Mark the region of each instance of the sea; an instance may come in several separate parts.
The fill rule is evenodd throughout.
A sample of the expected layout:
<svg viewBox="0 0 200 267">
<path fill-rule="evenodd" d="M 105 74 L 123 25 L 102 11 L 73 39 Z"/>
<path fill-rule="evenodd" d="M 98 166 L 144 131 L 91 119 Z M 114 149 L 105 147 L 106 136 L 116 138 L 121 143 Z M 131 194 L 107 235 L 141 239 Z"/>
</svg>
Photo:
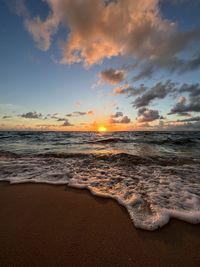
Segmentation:
<svg viewBox="0 0 200 267">
<path fill-rule="evenodd" d="M 118 203 L 126 208 L 135 227 L 147 230 L 155 230 L 167 224 L 172 217 L 191 223 L 200 223 L 200 132 L 107 132 L 103 133 L 95 132 L 11 132 L 0 132 L 0 181 L 6 181 L 11 184 L 28 183 L 63 184 L 70 187 L 88 189 L 92 194 L 102 197 L 115 199 Z"/>
</svg>

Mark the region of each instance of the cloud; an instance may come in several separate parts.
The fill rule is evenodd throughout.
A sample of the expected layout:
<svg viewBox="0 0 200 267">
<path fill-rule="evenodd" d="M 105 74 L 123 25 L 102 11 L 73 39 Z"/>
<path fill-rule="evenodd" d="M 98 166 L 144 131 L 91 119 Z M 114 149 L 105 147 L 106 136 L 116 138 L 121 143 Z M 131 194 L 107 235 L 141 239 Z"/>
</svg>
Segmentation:
<svg viewBox="0 0 200 267">
<path fill-rule="evenodd" d="M 87 112 L 84 112 L 77 111 L 73 112 L 73 115 L 76 116 L 83 116 L 87 114 Z"/>
<path fill-rule="evenodd" d="M 126 75 L 126 71 L 123 69 L 115 69 L 111 68 L 100 72 L 99 74 L 100 78 L 101 81 L 113 85 L 120 83 L 124 80 Z"/>
<path fill-rule="evenodd" d="M 159 57 L 166 44 L 175 30 L 175 24 L 161 17 L 159 10 L 159 0 L 122 0 L 105 2 L 101 0 L 59 0 L 45 0 L 49 6 L 50 11 L 47 17 L 43 20 L 38 16 L 31 18 L 27 13 L 25 17 L 25 26 L 36 42 L 38 47 L 43 50 L 48 50 L 52 42 L 53 37 L 60 27 L 65 27 L 70 30 L 66 40 L 62 46 L 63 57 L 60 62 L 69 64 L 77 62 L 84 62 L 85 65 L 90 65 L 102 62 L 105 58 L 109 58 L 120 55 L 130 55 L 142 58 L 151 57 L 157 55 L 157 50 L 159 50 Z M 158 43 L 163 49 L 157 47 Z"/>
<path fill-rule="evenodd" d="M 66 119 L 62 125 L 60 125 L 64 127 L 73 126 L 73 124 L 72 124 Z"/>
<path fill-rule="evenodd" d="M 58 115 L 60 114 L 56 113 L 53 113 L 55 114 L 48 114 L 47 117 L 50 117 L 52 119 L 58 119 Z"/>
<path fill-rule="evenodd" d="M 26 6 L 25 2 L 27 1 L 25 0 L 16 0 L 15 7 L 16 7 L 16 11 L 19 16 L 23 16 L 27 17 L 30 16 L 29 11 Z"/>
<path fill-rule="evenodd" d="M 167 122 L 166 120 L 165 124 L 164 122 L 161 128 L 160 125 L 153 126 L 152 129 L 155 130 L 175 131 L 199 131 L 200 129 L 200 121 L 183 122 L 181 121 L 173 121 Z"/>
<path fill-rule="evenodd" d="M 197 117 L 186 118 L 188 119 L 177 120 L 177 122 L 195 122 L 200 121 L 200 116 L 195 116 Z"/>
<path fill-rule="evenodd" d="M 183 61 L 181 62 L 180 60 L 180 65 L 178 70 L 181 74 L 182 73 L 190 71 L 196 70 L 200 68 L 200 55 L 198 56 L 193 58 L 193 59 L 187 61 Z"/>
<path fill-rule="evenodd" d="M 136 64 L 131 68 L 134 69 L 138 66 L 139 70 L 138 74 L 133 77 L 133 81 L 137 81 L 139 80 L 151 78 L 154 74 L 157 71 L 161 69 L 168 71 L 170 73 L 174 73 L 181 74 L 198 70 L 200 67 L 200 57 L 199 55 L 197 56 L 193 56 L 193 58 L 192 59 L 184 60 L 179 58 L 175 56 L 167 57 L 169 58 L 164 58 L 162 57 L 148 60 L 148 62 L 145 61 L 144 63 L 140 64 Z M 198 35 L 199 36 L 200 34 L 200 29 Z"/>
<path fill-rule="evenodd" d="M 42 119 L 42 114 L 41 113 L 33 112 L 30 112 L 20 115 L 19 116 L 26 119 Z"/>
<path fill-rule="evenodd" d="M 147 78 L 151 78 L 153 76 L 153 72 L 154 73 L 156 68 L 155 65 L 149 62 L 144 62 L 146 63 L 139 65 L 138 63 L 138 65 L 140 68 L 140 70 L 138 74 L 133 77 L 133 81 L 135 82 L 136 81 L 142 80 Z"/>
<path fill-rule="evenodd" d="M 37 124 L 36 127 L 42 128 L 46 130 L 48 130 L 48 128 L 54 127 L 55 128 L 59 126 L 55 124 Z"/>
<path fill-rule="evenodd" d="M 185 117 L 186 116 L 187 117 L 191 117 L 191 114 L 186 112 L 184 112 L 177 114 L 177 115 Z M 168 115 L 169 115 L 169 114 L 168 113 Z"/>
<path fill-rule="evenodd" d="M 128 96 L 129 92 L 131 92 L 133 88 L 128 84 L 124 84 L 124 85 L 117 87 L 113 89 L 113 93 L 114 95 L 127 94 Z"/>
<path fill-rule="evenodd" d="M 169 114 L 169 115 L 174 114 L 179 114 L 191 112 L 200 112 L 200 84 L 198 83 L 196 84 L 190 84 L 192 85 L 187 84 L 183 84 L 179 89 L 179 93 L 188 93 L 189 95 L 189 100 L 187 101 L 185 97 L 181 96 L 176 104 L 171 110 Z"/>
<path fill-rule="evenodd" d="M 17 15 L 23 17 L 24 19 L 24 25 L 26 29 L 31 35 L 34 40 L 35 41 L 38 48 L 44 51 L 47 51 L 51 45 L 53 35 L 57 32 L 60 22 L 59 16 L 55 12 L 57 11 L 52 10 L 44 21 L 38 16 L 34 16 L 36 17 L 32 18 L 29 10 L 26 4 L 28 2 L 25 0 L 8 0 L 8 6 L 9 4 L 11 10 L 14 10 Z M 51 1 L 45 0 L 49 6 Z"/>
<path fill-rule="evenodd" d="M 172 121 L 166 121 L 160 120 L 157 125 L 152 125 L 147 122 L 137 123 L 135 126 L 140 129 L 142 130 L 147 129 L 145 130 L 156 131 L 199 131 L 200 129 L 200 121 L 190 122 Z"/>
<path fill-rule="evenodd" d="M 113 118 L 118 118 L 123 116 L 123 113 L 121 112 L 117 112 L 113 115 L 110 116 Z"/>
<path fill-rule="evenodd" d="M 184 96 L 180 96 L 178 102 L 179 104 L 184 105 L 186 102 L 186 98 Z"/>
<path fill-rule="evenodd" d="M 59 62 L 63 64 L 69 64 L 81 62 L 87 67 L 92 65 L 101 63 L 105 59 L 109 59 L 115 56 L 126 56 L 137 61 L 136 67 L 140 69 L 134 80 L 138 80 L 151 77 L 156 70 L 164 69 L 170 72 L 176 72 L 180 73 L 195 70 L 200 67 L 200 56 L 195 57 L 191 60 L 183 60 L 179 58 L 180 52 L 184 51 L 200 40 L 200 26 L 186 31 L 180 31 L 175 22 L 165 19 L 160 12 L 160 0 L 154 0 L 75 0 L 45 0 L 49 7 L 49 13 L 45 19 L 41 19 L 39 16 L 31 17 L 30 13 L 25 5 L 23 0 L 21 0 L 16 8 L 18 15 L 23 16 L 26 29 L 31 34 L 37 45 L 40 49 L 45 51 L 49 49 L 54 39 L 55 34 L 62 28 L 66 29 L 67 35 L 66 40 L 62 42 L 61 47 L 62 57 Z M 124 73 L 119 70 L 118 74 L 113 71 L 106 70 L 103 74 L 103 80 L 109 83 L 115 84 L 124 80 Z"/>
<path fill-rule="evenodd" d="M 116 113 L 110 116 L 110 123 L 115 124 L 127 124 L 131 122 L 131 119 L 126 116 L 123 115 L 123 112 L 116 112 Z"/>
<path fill-rule="evenodd" d="M 94 115 L 94 111 L 92 110 L 90 110 L 86 112 L 76 111 L 75 112 L 66 114 L 66 117 L 74 117 L 83 116 L 87 115 L 90 116 Z"/>
<path fill-rule="evenodd" d="M 116 95 L 125 94 L 125 95 L 134 97 L 138 95 L 141 95 L 137 97 L 132 101 L 133 107 L 138 109 L 146 107 L 156 100 L 165 98 L 168 96 L 175 96 L 180 95 L 179 99 L 177 103 L 171 110 L 167 115 L 176 114 L 186 116 L 190 116 L 189 112 L 200 112 L 200 83 L 194 84 L 180 84 L 170 81 L 172 80 L 168 80 L 164 82 L 158 82 L 153 86 L 149 88 L 142 85 L 138 87 L 132 87 L 128 85 L 121 86 L 114 89 L 113 93 Z M 189 98 L 188 100 L 181 94 L 188 94 Z"/>
<path fill-rule="evenodd" d="M 87 113 L 87 115 L 94 115 L 94 111 L 93 110 L 89 110 Z"/>
<path fill-rule="evenodd" d="M 52 119 L 57 120 L 55 121 L 61 122 L 66 120 L 67 119 L 63 117 L 59 117 L 59 113 L 55 112 L 57 113 L 51 114 L 47 114 L 47 116 L 43 119 L 47 119 L 49 117 Z"/>
<path fill-rule="evenodd" d="M 128 84 L 125 84 L 119 87 L 114 88 L 113 93 L 115 95 L 119 95 L 124 94 L 128 96 L 134 96 L 139 95 L 146 91 L 147 90 L 147 86 L 146 88 L 142 83 L 138 88 L 134 87 L 133 87 Z"/>
<path fill-rule="evenodd" d="M 73 117 L 73 114 L 71 113 L 69 113 L 64 116 L 68 117 Z"/>
<path fill-rule="evenodd" d="M 200 54 L 194 54 L 192 59 L 185 60 L 181 58 L 180 54 L 184 51 L 188 51 L 194 44 L 198 44 L 200 37 L 200 26 L 187 30 L 181 31 L 176 22 L 165 19 L 160 10 L 160 3 L 163 1 L 155 0 L 60 0 L 44 0 L 47 4 L 49 8 L 49 12 L 45 19 L 37 15 L 32 17 L 25 3 L 25 0 L 12 0 L 17 3 L 15 6 L 17 15 L 24 17 L 24 23 L 25 27 L 35 41 L 38 48 L 44 51 L 48 50 L 55 39 L 60 29 L 65 29 L 67 34 L 65 40 L 59 42 L 62 56 L 60 60 L 55 59 L 55 63 L 67 64 L 82 63 L 87 67 L 102 63 L 104 59 L 109 59 L 116 56 L 125 56 L 137 62 L 129 70 L 137 69 L 138 73 L 133 78 L 134 81 L 152 77 L 157 70 L 164 70 L 171 73 L 175 72 L 179 74 L 200 69 Z M 124 68 L 112 69 L 112 68 L 99 73 L 102 80 L 111 84 L 116 84 L 123 81 L 128 70 Z M 189 5 L 197 6 L 195 1 L 181 0 L 170 0 L 179 3 L 185 2 Z"/>
<path fill-rule="evenodd" d="M 145 108 L 142 108 L 138 110 L 138 114 L 137 121 L 140 123 L 151 122 L 158 119 L 163 119 L 163 117 L 159 115 L 159 114 L 158 110 L 153 110 Z"/>
<path fill-rule="evenodd" d="M 158 83 L 145 93 L 141 96 L 137 98 L 133 101 L 133 106 L 137 108 L 139 108 L 147 106 L 154 100 L 157 99 L 163 99 L 168 95 L 172 93 L 176 92 L 177 88 L 176 89 L 176 84 L 169 80 L 164 83 L 160 82 Z"/>
<path fill-rule="evenodd" d="M 9 119 L 13 117 L 9 116 L 6 115 L 1 118 L 3 119 Z"/>
<path fill-rule="evenodd" d="M 81 100 L 79 100 L 75 102 L 75 106 L 78 107 L 79 107 L 83 104 Z"/>
<path fill-rule="evenodd" d="M 125 117 L 121 117 L 118 119 L 111 119 L 111 123 L 114 124 L 129 124 L 131 121 L 130 117 L 129 119 L 128 116 L 123 116 Z"/>
<path fill-rule="evenodd" d="M 58 118 L 57 120 L 58 122 L 65 121 L 67 120 L 64 118 Z"/>
<path fill-rule="evenodd" d="M 25 18 L 30 17 L 30 14 L 28 9 L 26 5 L 26 0 L 5 0 L 5 2 L 8 6 L 10 10 L 14 13 L 15 13 L 19 16 L 21 16 Z"/>
<path fill-rule="evenodd" d="M 28 14 L 26 13 L 25 19 L 24 22 L 25 27 L 35 41 L 38 48 L 44 51 L 47 51 L 50 47 L 52 42 L 52 38 L 53 36 L 58 30 L 60 22 L 60 18 L 56 10 L 52 9 L 52 10 L 44 21 L 38 16 L 37 16 L 33 18 Z M 46 0 L 46 1 L 49 5 L 53 4 L 54 1 L 52 1 Z"/>
</svg>

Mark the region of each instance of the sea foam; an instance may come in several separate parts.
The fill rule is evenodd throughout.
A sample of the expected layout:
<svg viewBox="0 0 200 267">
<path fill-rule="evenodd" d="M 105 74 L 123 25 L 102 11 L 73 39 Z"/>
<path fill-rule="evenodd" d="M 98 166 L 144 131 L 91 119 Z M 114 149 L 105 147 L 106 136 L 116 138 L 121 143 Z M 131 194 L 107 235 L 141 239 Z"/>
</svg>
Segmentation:
<svg viewBox="0 0 200 267">
<path fill-rule="evenodd" d="M 200 163 L 198 160 L 184 159 L 146 158 L 138 157 L 124 154 L 114 155 L 56 155 L 50 154 L 34 156 L 24 156 L 16 157 L 10 154 L 6 154 L 1 157 L 0 164 L 0 181 L 8 181 L 12 184 L 29 182 L 34 183 L 65 184 L 71 187 L 88 189 L 93 194 L 102 197 L 108 197 L 114 199 L 126 208 L 135 227 L 147 230 L 154 230 L 166 224 L 172 218 L 176 218 L 191 223 L 200 223 Z"/>
</svg>

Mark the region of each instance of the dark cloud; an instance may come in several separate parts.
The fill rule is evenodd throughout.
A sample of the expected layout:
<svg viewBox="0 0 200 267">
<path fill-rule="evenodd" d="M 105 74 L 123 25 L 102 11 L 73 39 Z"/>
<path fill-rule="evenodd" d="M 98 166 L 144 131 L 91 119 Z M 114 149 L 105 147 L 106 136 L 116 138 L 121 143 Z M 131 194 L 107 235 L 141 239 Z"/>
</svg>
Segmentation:
<svg viewBox="0 0 200 267">
<path fill-rule="evenodd" d="M 147 106 L 154 100 L 157 99 L 163 99 L 168 95 L 171 93 L 174 93 L 176 90 L 176 84 L 169 80 L 164 83 L 160 82 L 158 83 L 145 93 L 141 96 L 137 98 L 133 101 L 133 106 L 137 108 L 139 108 Z"/>
<path fill-rule="evenodd" d="M 154 49 L 157 49 L 157 60 L 159 59 L 162 65 L 164 65 L 165 61 L 168 62 L 169 58 L 174 58 L 176 54 L 182 51 L 186 48 L 188 47 L 195 42 L 200 40 L 200 27 L 198 27 L 191 30 L 183 32 L 173 32 L 168 38 L 166 43 L 163 43 L 159 46 Z M 160 54 L 160 58 L 159 56 Z"/>
<path fill-rule="evenodd" d="M 73 114 L 71 113 L 69 113 L 64 116 L 68 117 L 73 117 Z"/>
<path fill-rule="evenodd" d="M 156 125 L 151 125 L 147 122 L 138 123 L 137 126 L 137 127 L 142 129 L 143 131 L 146 127 L 148 130 L 155 131 L 199 131 L 200 129 L 200 121 L 190 122 L 171 121 L 162 121 L 162 120 Z"/>
<path fill-rule="evenodd" d="M 154 127 L 147 122 L 142 122 L 144 123 L 141 122 L 136 124 L 138 129 L 143 130 L 141 131 L 148 130 L 152 130 L 153 128 Z"/>
<path fill-rule="evenodd" d="M 129 119 L 128 116 L 125 116 L 121 117 L 117 118 L 119 119 L 111 118 L 111 121 L 109 121 L 113 124 L 129 124 L 131 121 L 130 117 Z"/>
<path fill-rule="evenodd" d="M 182 73 L 190 71 L 198 70 L 200 67 L 200 54 L 199 56 L 192 59 L 184 62 L 180 67 L 179 72 Z"/>
<path fill-rule="evenodd" d="M 159 115 L 159 114 L 158 110 L 153 110 L 145 108 L 141 108 L 138 110 L 138 114 L 137 121 L 140 123 L 151 122 L 158 119 L 163 119 L 163 117 Z"/>
<path fill-rule="evenodd" d="M 9 119 L 13 117 L 9 116 L 6 115 L 1 118 L 3 119 Z"/>
<path fill-rule="evenodd" d="M 197 117 L 186 118 L 188 119 L 177 120 L 177 122 L 195 122 L 200 121 L 200 116 L 195 116 Z"/>
<path fill-rule="evenodd" d="M 60 125 L 64 127 L 73 126 L 73 124 L 72 124 L 66 119 L 62 125 Z"/>
<path fill-rule="evenodd" d="M 114 89 L 114 95 L 120 94 L 124 94 L 128 96 L 135 96 L 140 94 L 132 103 L 134 107 L 138 109 L 141 108 L 146 107 L 151 104 L 154 100 L 163 99 L 168 96 L 176 96 L 182 94 L 187 94 L 189 99 L 187 101 L 186 97 L 181 95 L 178 102 L 171 110 L 167 115 L 176 114 L 183 116 L 190 116 L 190 112 L 200 112 L 200 83 L 194 84 L 178 84 L 169 80 L 165 82 L 159 82 L 153 86 L 148 89 L 148 88 L 143 85 L 134 88 L 127 85 L 120 87 Z"/>
<path fill-rule="evenodd" d="M 185 127 L 190 130 L 190 129 L 193 130 L 197 131 L 195 130 L 199 131 L 200 129 L 200 121 L 197 121 L 193 123 L 189 123 L 185 124 Z"/>
<path fill-rule="evenodd" d="M 118 0 L 104 0 L 104 2 L 107 6 L 108 5 L 112 3 L 117 3 Z"/>
<path fill-rule="evenodd" d="M 87 112 L 84 112 L 77 111 L 73 112 L 73 115 L 76 116 L 83 116 L 87 114 Z"/>
<path fill-rule="evenodd" d="M 58 119 L 58 115 L 60 114 L 56 113 L 53 113 L 55 114 L 50 114 L 46 115 L 48 116 L 52 119 Z"/>
<path fill-rule="evenodd" d="M 21 115 L 18 115 L 23 118 L 30 119 L 42 119 L 42 114 L 41 113 L 33 112 L 29 112 Z"/>
<path fill-rule="evenodd" d="M 127 117 L 129 116 L 124 116 L 123 112 L 117 111 L 119 112 L 117 112 L 114 114 L 110 116 L 110 123 L 115 124 L 127 124 L 131 122 L 130 118 Z"/>
<path fill-rule="evenodd" d="M 184 116 L 187 117 L 191 117 L 191 114 L 186 112 L 183 112 L 176 115 L 178 115 L 184 117 Z"/>
<path fill-rule="evenodd" d="M 161 130 L 159 126 L 155 126 L 154 129 L 154 130 L 158 130 L 173 131 L 199 131 L 200 129 L 200 121 L 188 122 L 170 121 L 172 122 L 166 122 L 163 126 Z"/>
<path fill-rule="evenodd" d="M 177 56 L 173 56 L 163 60 L 162 58 L 158 58 L 153 60 L 149 60 L 141 64 L 136 64 L 139 69 L 139 70 L 138 74 L 133 77 L 133 81 L 135 81 L 152 78 L 155 72 L 162 69 L 167 71 L 170 73 L 174 73 L 181 74 L 198 70 L 200 67 L 200 56 L 195 56 L 191 59 L 185 60 L 175 57 Z M 135 66 L 132 68 L 135 69 Z"/>
<path fill-rule="evenodd" d="M 141 94 L 147 90 L 147 86 L 146 88 L 142 83 L 139 87 L 133 87 L 128 84 L 124 84 L 126 85 L 123 85 L 114 89 L 113 91 L 114 95 L 117 95 L 124 94 L 128 96 L 136 96 Z"/>
<path fill-rule="evenodd" d="M 123 116 L 123 113 L 121 112 L 117 112 L 113 115 L 110 116 L 113 118 L 118 118 Z"/>
<path fill-rule="evenodd" d="M 190 98 L 194 99 L 192 98 L 199 97 L 200 95 L 200 84 L 198 83 L 194 84 L 190 84 L 184 83 L 186 84 L 183 84 L 180 88 L 179 92 L 181 93 L 188 92 L 190 97 Z"/>
<path fill-rule="evenodd" d="M 66 114 L 66 117 L 75 117 L 89 115 L 87 116 L 94 115 L 94 111 L 92 110 L 90 110 L 86 112 L 76 111 L 72 113 Z"/>
<path fill-rule="evenodd" d="M 99 76 L 100 76 L 101 81 L 104 82 L 114 85 L 120 83 L 124 80 L 126 75 L 126 71 L 122 69 L 115 69 L 111 68 L 100 72 Z"/>
<path fill-rule="evenodd" d="M 149 62 L 144 62 L 146 63 L 140 66 L 140 70 L 138 74 L 133 77 L 133 81 L 135 81 L 133 82 L 145 79 L 150 78 L 152 77 L 154 73 L 156 68 L 154 64 L 150 64 Z"/>
<path fill-rule="evenodd" d="M 200 112 L 200 84 L 196 83 L 198 84 L 194 84 L 188 85 L 190 84 L 184 84 L 180 87 L 179 92 L 180 93 L 188 93 L 189 95 L 189 97 L 188 102 L 185 97 L 181 96 L 179 99 L 178 103 L 172 108 L 169 114 L 169 115 L 174 114 L 179 114 L 191 112 Z"/>
<path fill-rule="evenodd" d="M 65 121 L 67 120 L 64 118 L 58 118 L 57 120 L 58 122 Z"/>
<path fill-rule="evenodd" d="M 123 116 L 125 117 L 122 117 L 119 123 L 127 124 L 131 122 L 131 119 L 127 117 L 129 116 Z"/>
<path fill-rule="evenodd" d="M 48 115 L 44 118 L 44 120 L 49 118 L 47 117 L 51 117 L 50 118 L 59 122 L 65 121 L 67 119 L 63 117 L 61 117 L 60 118 L 59 113 L 55 112 L 57 113 L 51 114 L 46 114 Z"/>
</svg>

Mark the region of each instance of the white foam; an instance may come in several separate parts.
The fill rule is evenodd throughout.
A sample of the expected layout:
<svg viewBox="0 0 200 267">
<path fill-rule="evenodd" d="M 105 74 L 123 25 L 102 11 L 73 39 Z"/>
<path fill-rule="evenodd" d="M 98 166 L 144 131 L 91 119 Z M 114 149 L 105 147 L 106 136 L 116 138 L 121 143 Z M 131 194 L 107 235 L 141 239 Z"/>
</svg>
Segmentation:
<svg viewBox="0 0 200 267">
<path fill-rule="evenodd" d="M 153 164 L 149 165 L 126 164 L 122 165 L 115 161 L 109 161 L 99 158 L 93 158 L 87 160 L 78 158 L 33 158 L 5 159 L 0 161 L 0 181 L 10 181 L 10 183 L 23 183 L 27 182 L 36 183 L 61 184 L 66 184 L 69 186 L 79 188 L 87 188 L 93 194 L 102 197 L 107 197 L 115 199 L 118 203 L 126 208 L 135 226 L 147 230 L 154 230 L 166 224 L 172 218 L 176 218 L 194 224 L 200 222 L 200 168 L 199 164 L 178 166 L 162 166 Z"/>
</svg>

